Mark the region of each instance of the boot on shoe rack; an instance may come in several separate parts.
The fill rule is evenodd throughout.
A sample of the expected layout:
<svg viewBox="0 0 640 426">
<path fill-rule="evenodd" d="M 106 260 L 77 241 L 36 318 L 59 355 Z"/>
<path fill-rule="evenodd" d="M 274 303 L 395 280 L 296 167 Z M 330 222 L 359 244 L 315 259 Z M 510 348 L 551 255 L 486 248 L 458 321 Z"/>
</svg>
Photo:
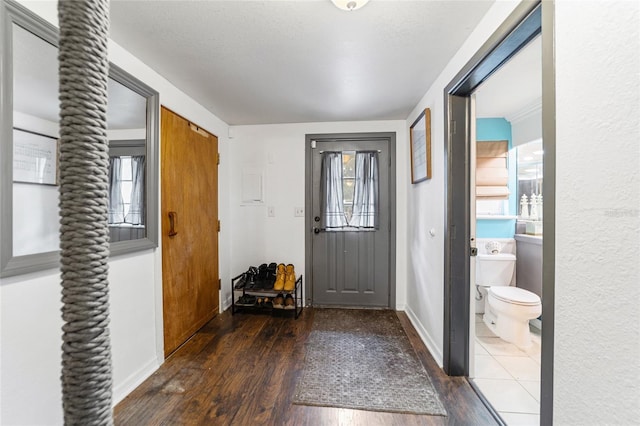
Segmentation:
<svg viewBox="0 0 640 426">
<path fill-rule="evenodd" d="M 285 274 L 284 291 L 293 291 L 295 288 L 296 277 L 294 267 L 294 265 L 290 264 L 289 263 L 286 267 Z"/>
<path fill-rule="evenodd" d="M 277 266 L 276 273 L 276 279 L 273 288 L 273 290 L 277 291 L 281 291 L 284 289 L 286 272 L 285 269 L 285 265 L 281 263 Z"/>
</svg>

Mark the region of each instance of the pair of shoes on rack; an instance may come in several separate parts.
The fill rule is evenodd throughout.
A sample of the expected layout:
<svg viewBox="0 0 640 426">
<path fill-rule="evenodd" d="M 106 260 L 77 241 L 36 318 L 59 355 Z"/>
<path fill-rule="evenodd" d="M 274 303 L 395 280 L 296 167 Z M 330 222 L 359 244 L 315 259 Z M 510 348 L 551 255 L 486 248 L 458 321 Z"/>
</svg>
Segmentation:
<svg viewBox="0 0 640 426">
<path fill-rule="evenodd" d="M 273 289 L 276 280 L 276 276 L 277 264 L 273 262 L 266 266 L 265 271 L 261 277 L 262 281 L 262 285 L 264 289 L 268 289 L 269 290 Z"/>
<path fill-rule="evenodd" d="M 241 289 L 245 287 L 247 283 L 247 274 L 246 272 L 239 275 L 241 276 L 235 277 L 237 278 L 234 282 L 234 289 L 239 290 L 237 289 Z"/>
<path fill-rule="evenodd" d="M 295 288 L 296 277 L 295 274 L 294 265 L 291 264 L 285 265 L 282 263 L 277 266 L 275 284 L 274 282 L 273 289 L 276 291 L 293 291 Z"/>
<path fill-rule="evenodd" d="M 282 295 L 284 294 L 280 293 L 273 300 L 273 309 L 295 309 L 295 302 L 293 296 L 290 294 Z"/>
<path fill-rule="evenodd" d="M 276 279 L 276 273 L 277 263 L 270 263 L 268 266 L 265 262 L 257 268 L 253 268 L 256 270 L 254 277 L 254 285 L 250 288 L 257 289 L 262 289 L 269 290 L 273 289 L 274 283 Z"/>
<path fill-rule="evenodd" d="M 252 295 L 248 295 L 247 294 L 240 296 L 236 303 L 237 305 L 246 306 L 254 306 L 256 303 L 256 297 Z"/>
<path fill-rule="evenodd" d="M 258 273 L 258 269 L 254 266 L 250 266 L 246 272 L 242 274 L 233 287 L 236 289 L 248 288 L 249 289 L 255 288 L 256 284 L 256 277 Z"/>
<path fill-rule="evenodd" d="M 234 289 L 238 290 L 244 288 L 246 284 L 245 275 L 243 272 L 234 284 Z"/>
<path fill-rule="evenodd" d="M 266 297 L 262 298 L 260 297 L 257 299 L 256 306 L 260 307 L 269 308 L 273 306 L 272 302 L 269 297 Z"/>
</svg>

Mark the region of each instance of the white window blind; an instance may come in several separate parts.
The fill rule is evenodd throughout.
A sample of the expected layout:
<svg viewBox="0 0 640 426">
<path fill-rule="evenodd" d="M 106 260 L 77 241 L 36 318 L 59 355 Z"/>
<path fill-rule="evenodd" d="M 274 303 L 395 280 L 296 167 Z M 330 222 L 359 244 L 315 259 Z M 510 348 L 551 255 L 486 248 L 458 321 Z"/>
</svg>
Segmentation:
<svg viewBox="0 0 640 426">
<path fill-rule="evenodd" d="M 476 197 L 484 199 L 508 199 L 509 195 L 508 182 L 508 141 L 478 141 L 476 147 Z"/>
</svg>

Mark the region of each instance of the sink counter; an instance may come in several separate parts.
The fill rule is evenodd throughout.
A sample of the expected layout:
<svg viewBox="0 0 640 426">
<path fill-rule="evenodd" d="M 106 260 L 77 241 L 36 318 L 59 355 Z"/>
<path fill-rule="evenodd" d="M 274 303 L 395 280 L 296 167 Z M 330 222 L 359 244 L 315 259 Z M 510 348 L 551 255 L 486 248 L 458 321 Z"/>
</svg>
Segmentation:
<svg viewBox="0 0 640 426">
<path fill-rule="evenodd" d="M 542 235 L 517 234 L 515 234 L 514 238 L 518 241 L 533 244 L 542 245 L 543 237 Z"/>
</svg>

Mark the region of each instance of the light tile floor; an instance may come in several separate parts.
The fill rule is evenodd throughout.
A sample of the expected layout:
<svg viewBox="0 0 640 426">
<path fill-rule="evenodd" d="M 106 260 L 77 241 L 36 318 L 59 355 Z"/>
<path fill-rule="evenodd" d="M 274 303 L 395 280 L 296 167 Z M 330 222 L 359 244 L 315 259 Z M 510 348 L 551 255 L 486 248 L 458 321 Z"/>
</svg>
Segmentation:
<svg viewBox="0 0 640 426">
<path fill-rule="evenodd" d="M 540 375 L 540 352 L 541 346 L 540 331 L 531 326 L 533 344 L 528 348 L 522 349 L 495 336 L 482 321 L 482 315 L 477 313 L 475 325 L 476 336 L 475 353 L 475 374 L 474 381 L 485 396 L 509 426 L 514 425 L 539 425 Z"/>
</svg>

